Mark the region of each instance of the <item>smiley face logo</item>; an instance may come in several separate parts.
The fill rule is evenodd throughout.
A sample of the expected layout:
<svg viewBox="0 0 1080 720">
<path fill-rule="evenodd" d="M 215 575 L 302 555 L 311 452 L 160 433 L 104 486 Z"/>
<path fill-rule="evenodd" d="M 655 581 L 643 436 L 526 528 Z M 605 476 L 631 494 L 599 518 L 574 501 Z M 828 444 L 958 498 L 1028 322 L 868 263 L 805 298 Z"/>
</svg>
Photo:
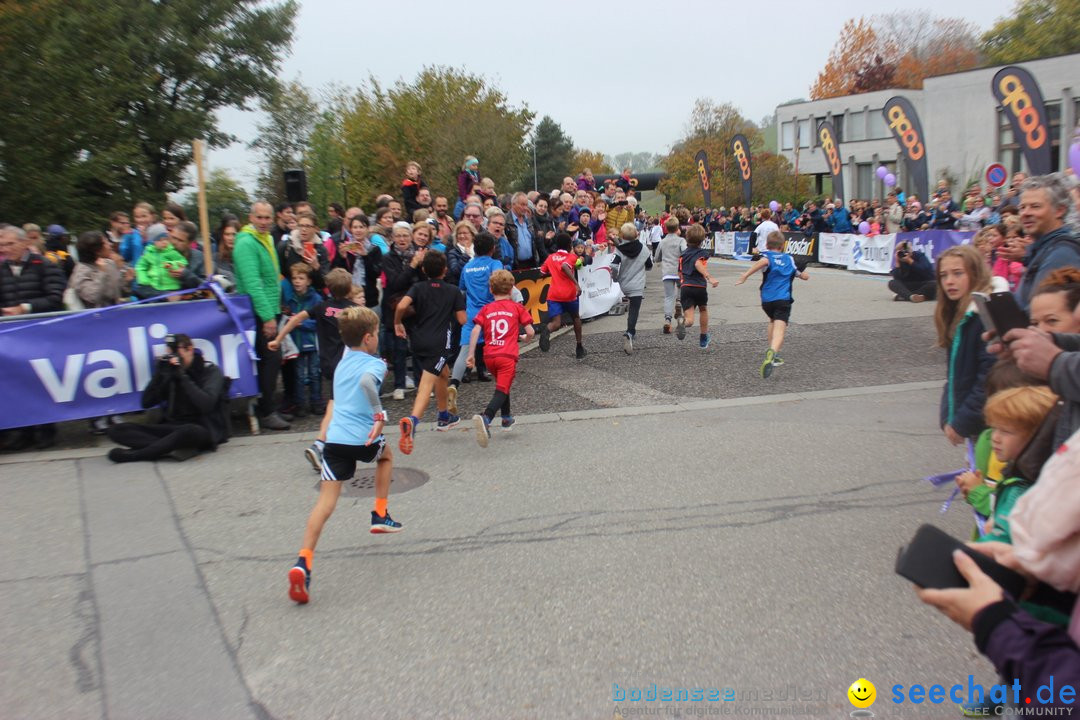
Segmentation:
<svg viewBox="0 0 1080 720">
<path fill-rule="evenodd" d="M 848 690 L 848 696 L 849 700 L 853 706 L 860 709 L 864 709 L 870 707 L 874 702 L 876 698 L 876 689 L 874 685 L 864 678 L 860 678 L 851 685 Z"/>
</svg>

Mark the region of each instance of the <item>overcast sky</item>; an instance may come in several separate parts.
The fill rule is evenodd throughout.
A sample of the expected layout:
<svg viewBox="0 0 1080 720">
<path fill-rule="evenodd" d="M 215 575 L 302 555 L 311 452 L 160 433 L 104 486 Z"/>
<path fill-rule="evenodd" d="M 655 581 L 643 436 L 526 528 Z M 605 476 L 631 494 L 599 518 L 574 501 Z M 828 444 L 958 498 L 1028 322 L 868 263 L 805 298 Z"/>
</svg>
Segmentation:
<svg viewBox="0 0 1080 720">
<path fill-rule="evenodd" d="M 735 104 L 747 116 L 757 122 L 784 101 L 809 96 L 809 88 L 824 65 L 842 26 L 849 18 L 923 8 L 942 16 L 966 18 L 984 30 L 1013 9 L 1014 0 L 942 0 L 934 5 L 920 0 L 913 6 L 873 0 L 760 0 L 747 4 L 718 0 L 629 0 L 601 3 L 565 1 L 476 4 L 418 0 L 405 4 L 356 0 L 301 0 L 292 50 L 283 64 L 281 76 L 317 89 L 332 83 L 354 87 L 371 74 L 387 85 L 401 78 L 410 82 L 424 65 L 452 65 L 486 77 L 518 105 L 525 104 L 540 117 L 550 115 L 570 135 L 576 146 L 613 154 L 644 151 L 664 153 L 680 138 L 695 98 L 704 97 Z M 223 167 L 250 189 L 254 185 L 258 155 L 245 148 L 255 135 L 255 114 L 229 110 L 220 114 L 221 127 L 241 141 L 209 154 L 209 167 Z"/>
</svg>

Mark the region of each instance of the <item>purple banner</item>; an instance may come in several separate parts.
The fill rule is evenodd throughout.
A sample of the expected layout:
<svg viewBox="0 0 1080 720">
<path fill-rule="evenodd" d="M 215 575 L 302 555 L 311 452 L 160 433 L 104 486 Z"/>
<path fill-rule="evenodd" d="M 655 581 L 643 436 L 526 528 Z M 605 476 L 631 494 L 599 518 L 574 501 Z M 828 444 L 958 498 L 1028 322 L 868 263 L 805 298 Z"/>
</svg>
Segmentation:
<svg viewBox="0 0 1080 720">
<path fill-rule="evenodd" d="M 248 342 L 254 342 L 254 316 L 248 296 L 228 296 L 228 311 L 216 300 L 144 304 L 0 323 L 0 394 L 10 411 L 0 416 L 0 429 L 102 416 L 141 410 L 141 391 L 149 382 L 156 358 L 168 351 L 162 340 L 170 333 L 187 333 L 206 359 L 218 365 L 233 380 L 229 394 L 235 398 L 257 395 L 257 384 Z"/>
<path fill-rule="evenodd" d="M 895 247 L 904 241 L 910 243 L 915 251 L 923 252 L 932 263 L 936 261 L 937 256 L 947 249 L 958 245 L 969 244 L 976 233 L 945 230 L 928 230 L 926 231 L 897 233 Z M 892 262 L 895 264 L 895 255 Z"/>
</svg>

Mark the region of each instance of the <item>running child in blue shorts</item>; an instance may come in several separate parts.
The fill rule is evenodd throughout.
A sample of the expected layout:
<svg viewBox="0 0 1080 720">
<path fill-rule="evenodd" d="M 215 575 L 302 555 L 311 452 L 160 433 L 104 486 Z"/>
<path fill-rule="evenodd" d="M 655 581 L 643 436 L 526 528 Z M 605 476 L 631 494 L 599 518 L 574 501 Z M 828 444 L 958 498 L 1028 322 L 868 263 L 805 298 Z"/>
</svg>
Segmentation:
<svg viewBox="0 0 1080 720">
<path fill-rule="evenodd" d="M 785 238 L 779 231 L 772 231 L 766 239 L 766 250 L 762 253 L 763 257 L 757 261 L 736 281 L 736 285 L 741 285 L 753 274 L 759 270 L 764 270 L 760 291 L 762 307 L 769 318 L 768 333 L 769 348 L 760 367 L 761 378 L 769 378 L 774 367 L 783 365 L 783 361 L 778 354 L 784 340 L 793 301 L 792 287 L 795 277 L 805 280 L 809 279 L 808 273 L 798 269 L 792 256 L 783 252 Z"/>
</svg>

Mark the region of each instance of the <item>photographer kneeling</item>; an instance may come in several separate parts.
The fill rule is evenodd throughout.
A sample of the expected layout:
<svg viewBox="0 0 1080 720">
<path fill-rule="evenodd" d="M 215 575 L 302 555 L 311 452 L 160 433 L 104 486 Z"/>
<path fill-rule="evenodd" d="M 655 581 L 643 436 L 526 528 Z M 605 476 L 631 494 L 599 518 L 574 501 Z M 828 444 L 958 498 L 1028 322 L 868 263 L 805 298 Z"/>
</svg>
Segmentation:
<svg viewBox="0 0 1080 720">
<path fill-rule="evenodd" d="M 165 338 L 171 353 L 159 358 L 153 375 L 142 396 L 142 408 L 163 405 L 163 422 L 156 424 L 121 423 L 107 428 L 109 439 L 127 448 L 113 448 L 107 456 L 114 462 L 151 461 L 170 455 L 181 462 L 205 450 L 213 450 L 228 437 L 223 407 L 228 386 L 222 371 L 196 351 L 189 336 L 178 334 Z"/>
<path fill-rule="evenodd" d="M 893 279 L 889 281 L 888 286 L 895 294 L 894 301 L 902 301 L 920 302 L 936 299 L 936 285 L 934 267 L 922 251 L 914 251 L 909 243 L 903 242 L 897 246 L 895 254 L 895 266 L 892 272 Z"/>
</svg>

